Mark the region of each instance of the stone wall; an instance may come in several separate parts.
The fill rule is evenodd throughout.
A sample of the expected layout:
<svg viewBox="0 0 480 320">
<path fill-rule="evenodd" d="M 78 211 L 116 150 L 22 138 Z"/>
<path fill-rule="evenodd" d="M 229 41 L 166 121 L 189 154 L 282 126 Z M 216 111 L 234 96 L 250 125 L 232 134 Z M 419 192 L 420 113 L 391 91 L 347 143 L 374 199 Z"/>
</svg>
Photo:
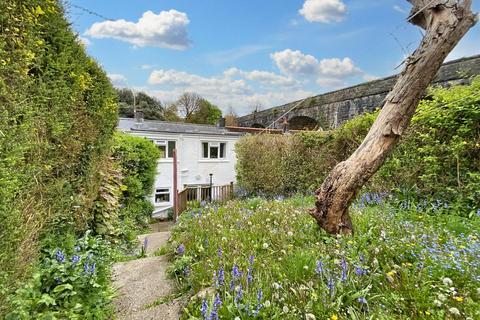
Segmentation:
<svg viewBox="0 0 480 320">
<path fill-rule="evenodd" d="M 307 116 L 318 121 L 319 125 L 324 128 L 333 128 L 350 119 L 357 115 L 382 107 L 385 98 L 394 85 L 398 75 L 360 84 L 355 86 L 319 95 L 308 99 L 287 115 L 289 119 L 299 116 Z M 480 55 L 460 59 L 444 63 L 432 84 L 439 86 L 448 86 L 454 84 L 463 84 L 468 83 L 472 76 L 480 75 Z M 258 124 L 266 127 L 275 121 L 283 114 L 301 101 L 296 101 L 287 104 L 244 116 L 238 118 L 237 121 L 240 126 L 248 127 Z M 278 125 L 272 127 L 278 127 Z"/>
</svg>

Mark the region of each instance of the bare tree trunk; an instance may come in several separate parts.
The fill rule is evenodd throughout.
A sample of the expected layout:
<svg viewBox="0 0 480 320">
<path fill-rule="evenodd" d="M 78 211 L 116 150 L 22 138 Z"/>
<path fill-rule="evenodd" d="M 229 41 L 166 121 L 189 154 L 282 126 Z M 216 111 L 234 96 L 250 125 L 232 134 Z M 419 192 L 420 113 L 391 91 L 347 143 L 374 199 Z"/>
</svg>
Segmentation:
<svg viewBox="0 0 480 320">
<path fill-rule="evenodd" d="M 446 0 L 408 0 L 413 6 L 409 21 L 427 31 L 419 47 L 406 60 L 405 67 L 389 95 L 380 113 L 363 142 L 353 154 L 345 161 L 338 164 L 330 173 L 322 185 L 316 192 L 316 208 L 311 211 L 312 217 L 316 219 L 320 227 L 332 234 L 353 234 L 353 227 L 348 209 L 360 189 L 381 166 L 407 127 L 424 92 L 435 76 L 444 60 L 459 41 L 476 22 L 476 17 L 471 11 L 471 0 L 458 1 Z"/>
</svg>

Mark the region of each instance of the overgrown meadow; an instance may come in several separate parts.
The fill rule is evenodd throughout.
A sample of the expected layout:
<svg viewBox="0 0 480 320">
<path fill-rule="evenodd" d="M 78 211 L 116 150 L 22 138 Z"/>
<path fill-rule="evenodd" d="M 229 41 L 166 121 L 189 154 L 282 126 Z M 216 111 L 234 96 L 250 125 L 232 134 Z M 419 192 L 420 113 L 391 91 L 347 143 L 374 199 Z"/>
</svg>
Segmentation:
<svg viewBox="0 0 480 320">
<path fill-rule="evenodd" d="M 426 204 L 415 206 L 404 201 L 397 203 L 379 195 L 365 195 L 354 207 L 352 212 L 356 233 L 353 237 L 332 237 L 320 230 L 308 213 L 308 207 L 312 206 L 313 198 L 296 197 L 286 200 L 263 200 L 258 198 L 231 202 L 223 207 L 211 206 L 193 210 L 182 215 L 174 229 L 170 246 L 167 250 L 173 259 L 171 272 L 178 280 L 182 290 L 192 296 L 184 312 L 183 319 L 424 319 L 480 319 L 480 217 L 476 216 L 469 220 L 458 216 L 439 214 L 449 207 L 441 203 Z"/>
</svg>

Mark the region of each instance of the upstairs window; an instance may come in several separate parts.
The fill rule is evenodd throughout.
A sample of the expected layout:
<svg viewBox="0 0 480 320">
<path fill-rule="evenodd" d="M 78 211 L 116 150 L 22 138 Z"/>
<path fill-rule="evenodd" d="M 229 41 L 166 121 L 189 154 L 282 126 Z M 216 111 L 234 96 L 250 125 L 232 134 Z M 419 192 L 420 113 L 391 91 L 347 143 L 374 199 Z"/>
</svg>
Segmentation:
<svg viewBox="0 0 480 320">
<path fill-rule="evenodd" d="M 169 159 L 173 158 L 173 152 L 176 147 L 176 141 L 161 140 L 158 140 L 154 141 L 156 146 L 157 146 L 161 153 L 160 159 L 165 158 Z"/>
<path fill-rule="evenodd" d="M 168 188 L 160 188 L 155 190 L 155 203 L 163 203 L 170 202 L 170 189 Z"/>
<path fill-rule="evenodd" d="M 226 143 L 224 142 L 202 142 L 202 157 L 205 159 L 225 159 L 226 157 Z"/>
</svg>

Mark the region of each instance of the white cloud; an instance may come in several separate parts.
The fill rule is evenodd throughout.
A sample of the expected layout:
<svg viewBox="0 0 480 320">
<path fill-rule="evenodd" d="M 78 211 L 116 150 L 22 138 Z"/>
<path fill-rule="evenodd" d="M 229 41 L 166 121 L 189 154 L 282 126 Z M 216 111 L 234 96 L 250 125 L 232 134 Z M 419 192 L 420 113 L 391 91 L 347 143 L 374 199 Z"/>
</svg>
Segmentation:
<svg viewBox="0 0 480 320">
<path fill-rule="evenodd" d="M 337 87 L 344 85 L 344 81 L 346 78 L 364 74 L 358 67 L 357 68 L 351 59 L 347 57 L 342 59 L 336 58 L 330 58 L 318 60 L 315 56 L 305 54 L 298 50 L 294 51 L 287 49 L 283 51 L 271 54 L 271 57 L 281 72 L 292 77 L 299 75 L 312 77 L 316 77 L 316 83 L 322 87 Z"/>
<path fill-rule="evenodd" d="M 147 91 L 164 102 L 174 101 L 183 93 L 188 91 L 197 93 L 216 104 L 227 113 L 229 105 L 234 107 L 239 114 L 245 114 L 250 112 L 252 106 L 259 103 L 267 107 L 274 106 L 313 95 L 314 93 L 300 88 L 300 82 L 292 78 L 271 72 L 258 70 L 246 71 L 235 68 L 231 68 L 226 70 L 221 74 L 217 76 L 206 77 L 182 71 L 174 70 L 155 70 L 151 72 L 148 82 L 151 88 Z"/>
<path fill-rule="evenodd" d="M 127 83 L 127 79 L 124 75 L 118 74 L 108 74 L 108 76 L 110 79 L 110 80 L 114 86 L 125 86 Z"/>
<path fill-rule="evenodd" d="M 231 78 L 236 77 L 242 77 L 249 80 L 253 81 L 257 81 L 265 85 L 274 86 L 293 86 L 298 84 L 299 82 L 291 77 L 286 77 L 272 72 L 255 70 L 251 71 L 245 71 L 235 68 L 231 68 L 224 71 L 224 75 Z"/>
<path fill-rule="evenodd" d="M 190 21 L 189 20 L 187 14 L 172 9 L 168 11 L 162 11 L 158 14 L 148 11 L 136 22 L 127 21 L 123 19 L 112 21 L 107 21 L 94 23 L 84 34 L 96 38 L 112 38 L 124 41 L 140 47 L 150 46 L 182 50 L 187 49 L 190 45 L 186 28 Z"/>
<path fill-rule="evenodd" d="M 271 54 L 271 58 L 273 59 L 280 71 L 286 74 L 315 74 L 318 66 L 318 60 L 314 56 L 310 55 L 306 55 L 298 50 L 294 51 L 290 49 L 283 50 L 285 51 L 276 52 Z"/>
<path fill-rule="evenodd" d="M 299 13 L 304 16 L 307 21 L 312 22 L 330 23 L 342 21 L 345 17 L 347 12 L 347 8 L 345 4 L 340 0 L 305 0 L 302 9 L 299 10 Z"/>
</svg>

